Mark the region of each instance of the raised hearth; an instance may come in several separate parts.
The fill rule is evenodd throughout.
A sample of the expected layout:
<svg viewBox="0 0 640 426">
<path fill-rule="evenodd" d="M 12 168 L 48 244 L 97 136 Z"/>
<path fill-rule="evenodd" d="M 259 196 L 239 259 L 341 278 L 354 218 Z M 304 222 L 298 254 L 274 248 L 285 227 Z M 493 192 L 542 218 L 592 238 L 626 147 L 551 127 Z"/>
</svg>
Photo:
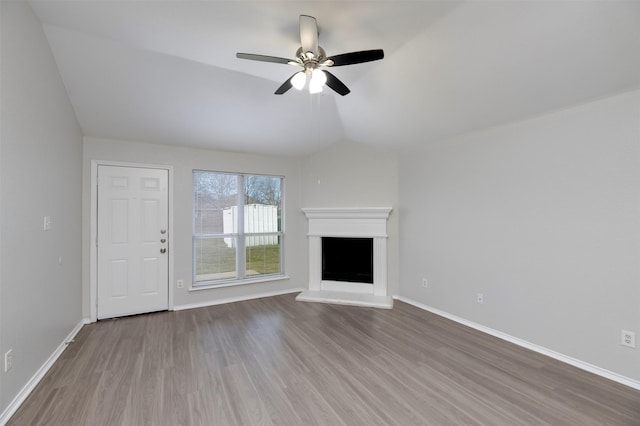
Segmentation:
<svg viewBox="0 0 640 426">
<path fill-rule="evenodd" d="M 387 219 L 392 209 L 388 207 L 380 208 L 373 208 L 306 208 L 302 209 L 309 221 L 308 239 L 309 243 L 309 289 L 299 294 L 296 299 L 301 301 L 342 304 L 383 308 L 392 308 L 393 301 L 387 291 Z M 373 283 L 370 279 L 362 280 L 368 282 L 358 282 L 351 279 L 343 281 L 323 279 L 323 238 L 367 239 L 371 239 L 373 243 Z M 357 258 L 360 263 L 361 256 L 357 254 Z M 354 275 L 353 270 L 349 274 Z"/>
</svg>

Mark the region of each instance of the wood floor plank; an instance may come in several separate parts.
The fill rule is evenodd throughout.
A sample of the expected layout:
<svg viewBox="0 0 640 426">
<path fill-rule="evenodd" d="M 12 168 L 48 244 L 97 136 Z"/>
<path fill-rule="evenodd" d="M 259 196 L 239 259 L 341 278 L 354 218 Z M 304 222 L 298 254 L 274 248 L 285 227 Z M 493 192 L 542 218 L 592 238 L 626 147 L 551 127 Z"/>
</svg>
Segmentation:
<svg viewBox="0 0 640 426">
<path fill-rule="evenodd" d="M 410 425 L 640 425 L 640 392 L 398 301 L 392 310 L 296 302 L 293 295 L 281 296 L 175 312 L 163 312 L 102 321 L 83 328 L 7 425 L 109 425 Z"/>
<path fill-rule="evenodd" d="M 318 392 L 336 412 L 341 419 L 351 419 L 349 424 L 356 425 L 384 425 L 393 423 L 393 419 L 384 411 L 377 408 L 371 409 L 370 398 L 363 392 L 362 387 L 359 383 L 355 384 L 346 378 L 346 374 L 342 370 L 334 368 L 328 363 L 326 359 L 320 356 L 308 357 L 308 364 L 313 374 L 313 386 Z M 344 400 L 352 401 L 352 404 L 343 404 Z"/>
</svg>

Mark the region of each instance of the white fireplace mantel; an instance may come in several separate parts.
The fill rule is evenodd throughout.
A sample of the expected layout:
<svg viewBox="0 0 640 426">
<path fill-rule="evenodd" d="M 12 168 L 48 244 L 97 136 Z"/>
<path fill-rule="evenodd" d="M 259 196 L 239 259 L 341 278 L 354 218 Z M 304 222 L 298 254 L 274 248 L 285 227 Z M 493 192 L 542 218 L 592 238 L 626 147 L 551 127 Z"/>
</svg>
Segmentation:
<svg viewBox="0 0 640 426">
<path fill-rule="evenodd" d="M 307 301 L 387 308 L 392 308 L 392 299 L 387 293 L 387 220 L 392 209 L 388 207 L 366 207 L 364 208 L 302 208 L 309 222 L 308 234 L 309 248 L 309 290 L 301 293 L 296 299 L 300 301 Z M 367 238 L 373 238 L 373 284 L 322 280 L 322 237 Z"/>
<path fill-rule="evenodd" d="M 360 219 L 383 219 L 386 221 L 392 209 L 389 207 L 379 208 L 381 207 L 352 207 L 350 208 L 303 208 L 302 210 L 309 219 L 332 219 L 337 220 Z"/>
</svg>

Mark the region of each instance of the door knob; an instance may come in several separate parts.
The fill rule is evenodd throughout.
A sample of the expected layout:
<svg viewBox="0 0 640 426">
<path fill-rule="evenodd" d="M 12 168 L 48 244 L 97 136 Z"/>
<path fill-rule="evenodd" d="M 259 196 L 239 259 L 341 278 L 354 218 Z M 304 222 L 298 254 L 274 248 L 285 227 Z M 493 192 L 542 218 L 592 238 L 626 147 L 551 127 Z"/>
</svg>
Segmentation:
<svg viewBox="0 0 640 426">
<path fill-rule="evenodd" d="M 164 254 L 167 250 L 165 249 L 167 248 L 162 248 L 161 247 L 160 252 Z"/>
</svg>

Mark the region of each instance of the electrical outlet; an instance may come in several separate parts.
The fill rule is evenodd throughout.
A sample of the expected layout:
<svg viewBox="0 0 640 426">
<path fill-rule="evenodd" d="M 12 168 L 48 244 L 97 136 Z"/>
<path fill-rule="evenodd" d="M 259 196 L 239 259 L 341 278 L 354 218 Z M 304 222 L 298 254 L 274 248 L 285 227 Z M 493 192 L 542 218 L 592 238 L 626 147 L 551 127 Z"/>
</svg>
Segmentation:
<svg viewBox="0 0 640 426">
<path fill-rule="evenodd" d="M 427 278 L 422 278 L 422 286 L 423 288 L 427 288 L 428 286 L 428 282 Z"/>
<path fill-rule="evenodd" d="M 183 280 L 177 280 L 177 288 L 183 288 L 184 284 Z"/>
<path fill-rule="evenodd" d="M 4 358 L 4 371 L 5 373 L 12 369 L 13 365 L 13 361 L 12 348 L 5 353 Z"/>
<path fill-rule="evenodd" d="M 482 304 L 484 303 L 483 294 L 484 293 L 477 293 L 477 302 L 478 304 Z"/>
<path fill-rule="evenodd" d="M 622 329 L 621 336 L 621 345 L 633 348 L 635 348 L 635 333 L 631 331 L 623 330 Z"/>
</svg>

